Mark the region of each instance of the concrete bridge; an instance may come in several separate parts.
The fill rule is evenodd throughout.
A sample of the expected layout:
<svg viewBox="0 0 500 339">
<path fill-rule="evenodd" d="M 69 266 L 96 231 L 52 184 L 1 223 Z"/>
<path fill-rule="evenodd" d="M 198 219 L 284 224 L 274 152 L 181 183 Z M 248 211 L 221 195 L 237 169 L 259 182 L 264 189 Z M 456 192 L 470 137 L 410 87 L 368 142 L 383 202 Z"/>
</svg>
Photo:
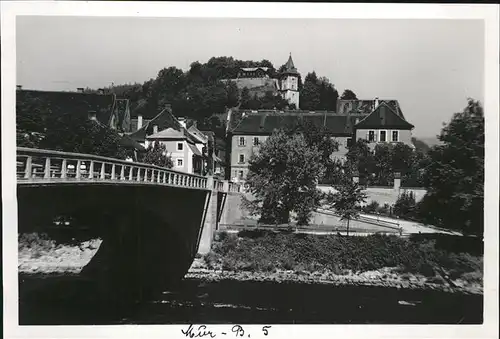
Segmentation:
<svg viewBox="0 0 500 339">
<path fill-rule="evenodd" d="M 240 186 L 234 183 L 177 171 L 147 164 L 137 163 L 91 155 L 25 148 L 17 148 L 17 192 L 19 233 L 43 230 L 48 225 L 53 224 L 55 217 L 64 216 L 71 218 L 72 224 L 85 225 L 92 228 L 92 232 L 104 240 L 97 253 L 82 271 L 81 275 L 98 283 L 99 290 L 107 297 L 128 298 L 145 298 L 161 291 L 180 280 L 189 268 L 197 252 L 205 254 L 209 251 L 213 235 L 224 214 L 227 200 L 239 198 Z"/>
</svg>

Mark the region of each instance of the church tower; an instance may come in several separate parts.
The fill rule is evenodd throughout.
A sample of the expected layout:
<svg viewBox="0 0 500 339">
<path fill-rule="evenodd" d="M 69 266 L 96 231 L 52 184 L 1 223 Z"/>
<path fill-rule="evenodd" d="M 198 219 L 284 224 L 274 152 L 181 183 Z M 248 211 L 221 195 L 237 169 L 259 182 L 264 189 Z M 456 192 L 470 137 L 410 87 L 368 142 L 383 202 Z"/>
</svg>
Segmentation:
<svg viewBox="0 0 500 339">
<path fill-rule="evenodd" d="M 285 65 L 285 69 L 280 75 L 280 90 L 283 97 L 285 99 L 291 104 L 295 104 L 297 110 L 299 107 L 299 93 L 298 86 L 299 74 L 293 63 L 291 52 L 289 58 Z"/>
</svg>

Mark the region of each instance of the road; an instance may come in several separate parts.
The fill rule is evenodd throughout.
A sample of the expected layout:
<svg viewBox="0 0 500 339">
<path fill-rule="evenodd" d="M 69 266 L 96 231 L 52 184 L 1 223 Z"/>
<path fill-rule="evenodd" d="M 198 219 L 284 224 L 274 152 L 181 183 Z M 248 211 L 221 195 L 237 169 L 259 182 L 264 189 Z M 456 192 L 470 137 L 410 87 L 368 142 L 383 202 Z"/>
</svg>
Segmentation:
<svg viewBox="0 0 500 339">
<path fill-rule="evenodd" d="M 421 223 L 399 219 L 382 216 L 378 216 L 366 214 L 360 214 L 360 216 L 367 218 L 373 218 L 371 219 L 397 223 L 402 228 L 403 233 L 409 234 L 420 233 L 441 233 L 453 235 L 463 235 L 458 232 L 441 229 L 433 226 L 425 225 Z"/>
</svg>

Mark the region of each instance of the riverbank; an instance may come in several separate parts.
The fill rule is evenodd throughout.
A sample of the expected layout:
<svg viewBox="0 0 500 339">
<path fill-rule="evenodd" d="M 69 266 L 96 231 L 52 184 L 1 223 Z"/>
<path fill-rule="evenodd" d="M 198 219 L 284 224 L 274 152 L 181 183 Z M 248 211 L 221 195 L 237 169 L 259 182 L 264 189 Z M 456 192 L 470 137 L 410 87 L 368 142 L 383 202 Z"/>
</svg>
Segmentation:
<svg viewBox="0 0 500 339">
<path fill-rule="evenodd" d="M 202 258 L 195 259 L 186 277 L 214 281 L 227 280 L 250 281 L 294 282 L 343 286 L 347 285 L 388 287 L 392 288 L 423 289 L 471 294 L 483 294 L 483 257 L 467 253 L 453 253 L 437 247 L 435 241 L 423 240 L 418 241 L 390 236 L 347 237 L 332 235 L 283 234 L 263 231 L 257 232 L 245 231 L 238 234 L 230 234 L 222 232 L 217 235 L 211 252 Z"/>
<path fill-rule="evenodd" d="M 69 243 L 57 243 L 45 234 L 31 233 L 21 234 L 18 238 L 18 272 L 24 274 L 33 274 L 37 275 L 50 274 L 78 274 L 90 261 L 97 252 L 102 242 L 102 239 L 93 239 L 81 242 Z"/>
<path fill-rule="evenodd" d="M 284 234 L 262 231 L 258 232 L 244 231 L 236 234 L 219 233 L 208 255 L 195 259 L 185 278 L 213 282 L 228 280 L 235 281 L 273 282 L 278 283 L 291 282 L 339 286 L 371 286 L 404 289 L 422 289 L 470 294 L 483 294 L 483 257 L 467 253 L 455 253 L 436 248 L 436 244 L 431 241 L 415 241 L 388 236 L 346 237 L 333 235 Z M 96 253 L 101 243 L 100 238 L 74 244 L 58 244 L 43 235 L 27 234 L 19 237 L 19 261 L 18 270 L 21 275 L 37 277 L 65 275 L 77 275 Z"/>
</svg>

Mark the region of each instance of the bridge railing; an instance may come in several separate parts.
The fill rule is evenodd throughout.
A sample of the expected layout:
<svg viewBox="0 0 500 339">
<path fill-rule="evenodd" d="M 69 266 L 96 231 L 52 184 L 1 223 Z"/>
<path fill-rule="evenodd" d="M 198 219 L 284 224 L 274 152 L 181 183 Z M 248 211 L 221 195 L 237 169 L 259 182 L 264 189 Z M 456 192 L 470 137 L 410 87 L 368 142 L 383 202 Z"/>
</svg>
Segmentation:
<svg viewBox="0 0 500 339">
<path fill-rule="evenodd" d="M 156 166 L 151 164 L 137 163 L 117 159 L 85 154 L 73 153 L 18 147 L 17 152 L 17 178 L 18 182 L 28 181 L 32 182 L 45 181 L 115 181 L 144 182 L 175 186 L 203 189 L 208 189 L 208 178 L 203 176 L 181 172 Z"/>
</svg>

